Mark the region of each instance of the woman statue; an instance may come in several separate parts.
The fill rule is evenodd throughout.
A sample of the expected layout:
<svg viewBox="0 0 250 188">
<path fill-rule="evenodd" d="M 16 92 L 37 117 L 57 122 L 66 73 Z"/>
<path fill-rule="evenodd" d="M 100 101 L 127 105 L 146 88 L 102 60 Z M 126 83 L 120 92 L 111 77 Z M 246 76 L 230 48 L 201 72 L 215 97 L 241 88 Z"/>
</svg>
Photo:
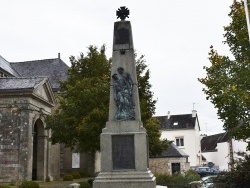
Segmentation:
<svg viewBox="0 0 250 188">
<path fill-rule="evenodd" d="M 117 108 L 116 114 L 115 116 L 115 120 L 124 121 L 129 120 L 133 120 L 135 119 L 134 110 L 134 105 L 132 93 L 133 83 L 131 78 L 129 74 L 128 73 L 124 73 L 124 69 L 121 67 L 120 66 L 117 70 L 118 74 L 113 74 L 112 77 L 114 81 L 114 87 L 113 85 L 114 91 L 114 98 Z"/>
</svg>

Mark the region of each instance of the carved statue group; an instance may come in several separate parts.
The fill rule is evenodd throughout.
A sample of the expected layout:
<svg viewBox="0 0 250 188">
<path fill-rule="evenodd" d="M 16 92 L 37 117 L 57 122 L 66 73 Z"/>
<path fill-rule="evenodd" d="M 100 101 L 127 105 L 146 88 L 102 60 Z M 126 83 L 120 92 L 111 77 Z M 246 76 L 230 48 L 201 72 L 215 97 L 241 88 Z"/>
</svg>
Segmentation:
<svg viewBox="0 0 250 188">
<path fill-rule="evenodd" d="M 134 120 L 135 119 L 134 108 L 134 103 L 132 93 L 133 95 L 133 83 L 131 78 L 129 74 L 128 73 L 124 73 L 124 69 L 121 67 L 120 66 L 117 70 L 117 75 L 116 73 L 112 75 L 112 77 L 114 81 L 113 90 L 114 88 L 114 98 L 117 108 L 117 110 L 115 116 L 115 120 L 122 121 L 130 120 Z"/>
</svg>

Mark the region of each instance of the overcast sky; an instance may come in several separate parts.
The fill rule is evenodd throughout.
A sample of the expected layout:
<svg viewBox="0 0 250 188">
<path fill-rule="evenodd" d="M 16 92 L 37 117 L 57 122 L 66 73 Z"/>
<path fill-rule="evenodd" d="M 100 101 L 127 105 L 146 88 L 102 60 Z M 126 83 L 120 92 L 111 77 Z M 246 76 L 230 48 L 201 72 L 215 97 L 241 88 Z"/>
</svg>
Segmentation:
<svg viewBox="0 0 250 188">
<path fill-rule="evenodd" d="M 189 114 L 193 108 L 197 111 L 202 133 L 212 134 L 223 132 L 222 123 L 218 118 L 214 107 L 206 98 L 202 90 L 203 86 L 196 79 L 200 77 L 205 77 L 206 73 L 202 66 L 209 66 L 208 55 L 210 45 L 214 46 L 220 54 L 229 55 L 228 47 L 223 44 L 223 27 L 229 23 L 228 13 L 233 0 L 122 0 L 18 0 L 0 0 L 0 55 L 10 62 L 56 58 L 58 53 L 61 52 L 61 59 L 70 66 L 69 55 L 78 56 L 80 52 L 86 52 L 88 45 L 95 45 L 99 47 L 104 43 L 107 48 L 107 58 L 112 56 L 113 25 L 116 20 L 116 10 L 121 6 L 127 6 L 131 12 L 128 20 L 132 23 L 134 45 L 138 55 L 144 55 L 151 73 L 151 82 L 155 98 L 158 99 L 156 112 L 156 116 L 171 114 Z"/>
</svg>

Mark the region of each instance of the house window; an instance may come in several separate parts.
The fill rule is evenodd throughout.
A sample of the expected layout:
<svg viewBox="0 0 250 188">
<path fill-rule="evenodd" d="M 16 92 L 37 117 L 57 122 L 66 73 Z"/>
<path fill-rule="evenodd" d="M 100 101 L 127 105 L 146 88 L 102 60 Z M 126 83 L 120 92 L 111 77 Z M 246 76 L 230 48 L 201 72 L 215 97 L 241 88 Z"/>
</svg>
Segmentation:
<svg viewBox="0 0 250 188">
<path fill-rule="evenodd" d="M 180 138 L 176 138 L 176 146 L 184 146 L 184 138 L 182 137 L 178 137 Z"/>
<path fill-rule="evenodd" d="M 173 163 L 171 164 L 172 170 L 172 174 L 180 173 L 180 163 Z"/>
</svg>

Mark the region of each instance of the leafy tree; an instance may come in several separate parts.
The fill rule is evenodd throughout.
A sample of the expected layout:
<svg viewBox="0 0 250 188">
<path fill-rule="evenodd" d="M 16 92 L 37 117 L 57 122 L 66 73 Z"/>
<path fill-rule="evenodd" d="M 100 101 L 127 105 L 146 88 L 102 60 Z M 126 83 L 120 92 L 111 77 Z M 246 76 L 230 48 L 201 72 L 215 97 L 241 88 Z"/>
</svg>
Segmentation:
<svg viewBox="0 0 250 188">
<path fill-rule="evenodd" d="M 107 59 L 105 53 L 105 46 L 101 46 L 100 53 L 97 48 L 91 45 L 88 49 L 89 51 L 85 57 L 83 53 L 81 53 L 77 60 L 74 56 L 70 56 L 71 67 L 68 72 L 68 78 L 65 82 L 61 82 L 61 88 L 64 92 L 59 99 L 60 106 L 52 116 L 48 116 L 47 121 L 47 128 L 52 128 L 52 143 L 64 143 L 66 147 L 70 147 L 80 151 L 88 151 L 93 152 L 100 149 L 100 135 L 102 128 L 104 128 L 108 115 L 109 94 L 110 68 L 111 63 Z"/>
<path fill-rule="evenodd" d="M 223 188 L 245 188 L 249 187 L 250 181 L 250 174 L 249 176 L 250 168 L 250 156 L 244 153 L 242 153 L 242 155 L 243 159 L 241 159 L 237 160 L 235 164 L 233 165 L 231 170 L 228 172 L 223 172 L 218 175 L 214 180 L 214 187 Z"/>
<path fill-rule="evenodd" d="M 153 92 L 150 90 L 152 86 L 149 82 L 150 74 L 149 68 L 148 70 L 147 67 L 143 54 L 141 57 L 136 60 L 136 67 L 137 77 L 139 85 L 139 94 L 140 102 L 141 114 L 142 122 L 145 122 L 155 114 L 155 105 L 157 101 L 155 100 L 153 100 Z M 136 53 L 135 56 L 136 57 L 137 57 Z"/>
<path fill-rule="evenodd" d="M 244 140 L 250 137 L 250 90 L 250 47 L 248 39 L 247 25 L 246 21 L 243 1 L 236 2 L 231 6 L 231 10 L 229 16 L 231 20 L 228 26 L 224 27 L 225 34 L 224 35 L 225 39 L 224 44 L 228 45 L 233 58 L 229 58 L 228 56 L 220 55 L 218 53 L 212 46 L 210 47 L 209 58 L 211 65 L 210 67 L 204 67 L 207 73 L 206 78 L 200 78 L 199 81 L 206 86 L 203 90 L 209 100 L 214 104 L 218 111 L 218 115 L 224 123 L 224 129 L 230 132 L 231 136 L 236 139 L 242 139 Z"/>
<path fill-rule="evenodd" d="M 147 67 L 143 54 L 142 56 L 136 60 L 136 70 L 138 79 L 139 87 L 140 109 L 141 107 L 141 117 L 148 134 L 149 144 L 149 155 L 152 156 L 156 156 L 161 154 L 163 150 L 167 148 L 169 143 L 166 139 L 164 140 L 160 140 L 161 133 L 159 131 L 160 128 L 158 119 L 152 118 L 152 117 L 155 113 L 155 105 L 157 101 L 153 99 L 153 92 L 150 90 L 152 86 L 149 82 L 150 74 L 149 68 L 148 70 Z"/>
<path fill-rule="evenodd" d="M 55 113 L 47 118 L 47 128 L 52 128 L 52 143 L 64 143 L 66 146 L 79 151 L 90 152 L 94 153 L 96 151 L 100 149 L 100 135 L 108 118 L 110 70 L 111 61 L 106 59 L 105 52 L 105 46 L 102 46 L 100 52 L 98 51 L 97 47 L 91 46 L 88 49 L 89 51 L 85 57 L 83 53 L 77 59 L 71 55 L 70 60 L 72 65 L 68 72 L 68 79 L 61 83 L 61 87 L 64 92 L 59 99 L 60 106 Z M 142 120 L 147 130 L 149 137 L 150 154 L 153 155 L 160 154 L 162 150 L 167 147 L 167 141 L 160 141 L 159 123 L 155 120 L 151 118 L 155 111 L 155 100 L 153 100 L 153 94 L 150 90 L 151 86 L 149 82 L 150 74 L 142 55 L 136 62 L 136 68 L 138 76 L 139 90 L 141 108 L 142 116 Z"/>
</svg>

